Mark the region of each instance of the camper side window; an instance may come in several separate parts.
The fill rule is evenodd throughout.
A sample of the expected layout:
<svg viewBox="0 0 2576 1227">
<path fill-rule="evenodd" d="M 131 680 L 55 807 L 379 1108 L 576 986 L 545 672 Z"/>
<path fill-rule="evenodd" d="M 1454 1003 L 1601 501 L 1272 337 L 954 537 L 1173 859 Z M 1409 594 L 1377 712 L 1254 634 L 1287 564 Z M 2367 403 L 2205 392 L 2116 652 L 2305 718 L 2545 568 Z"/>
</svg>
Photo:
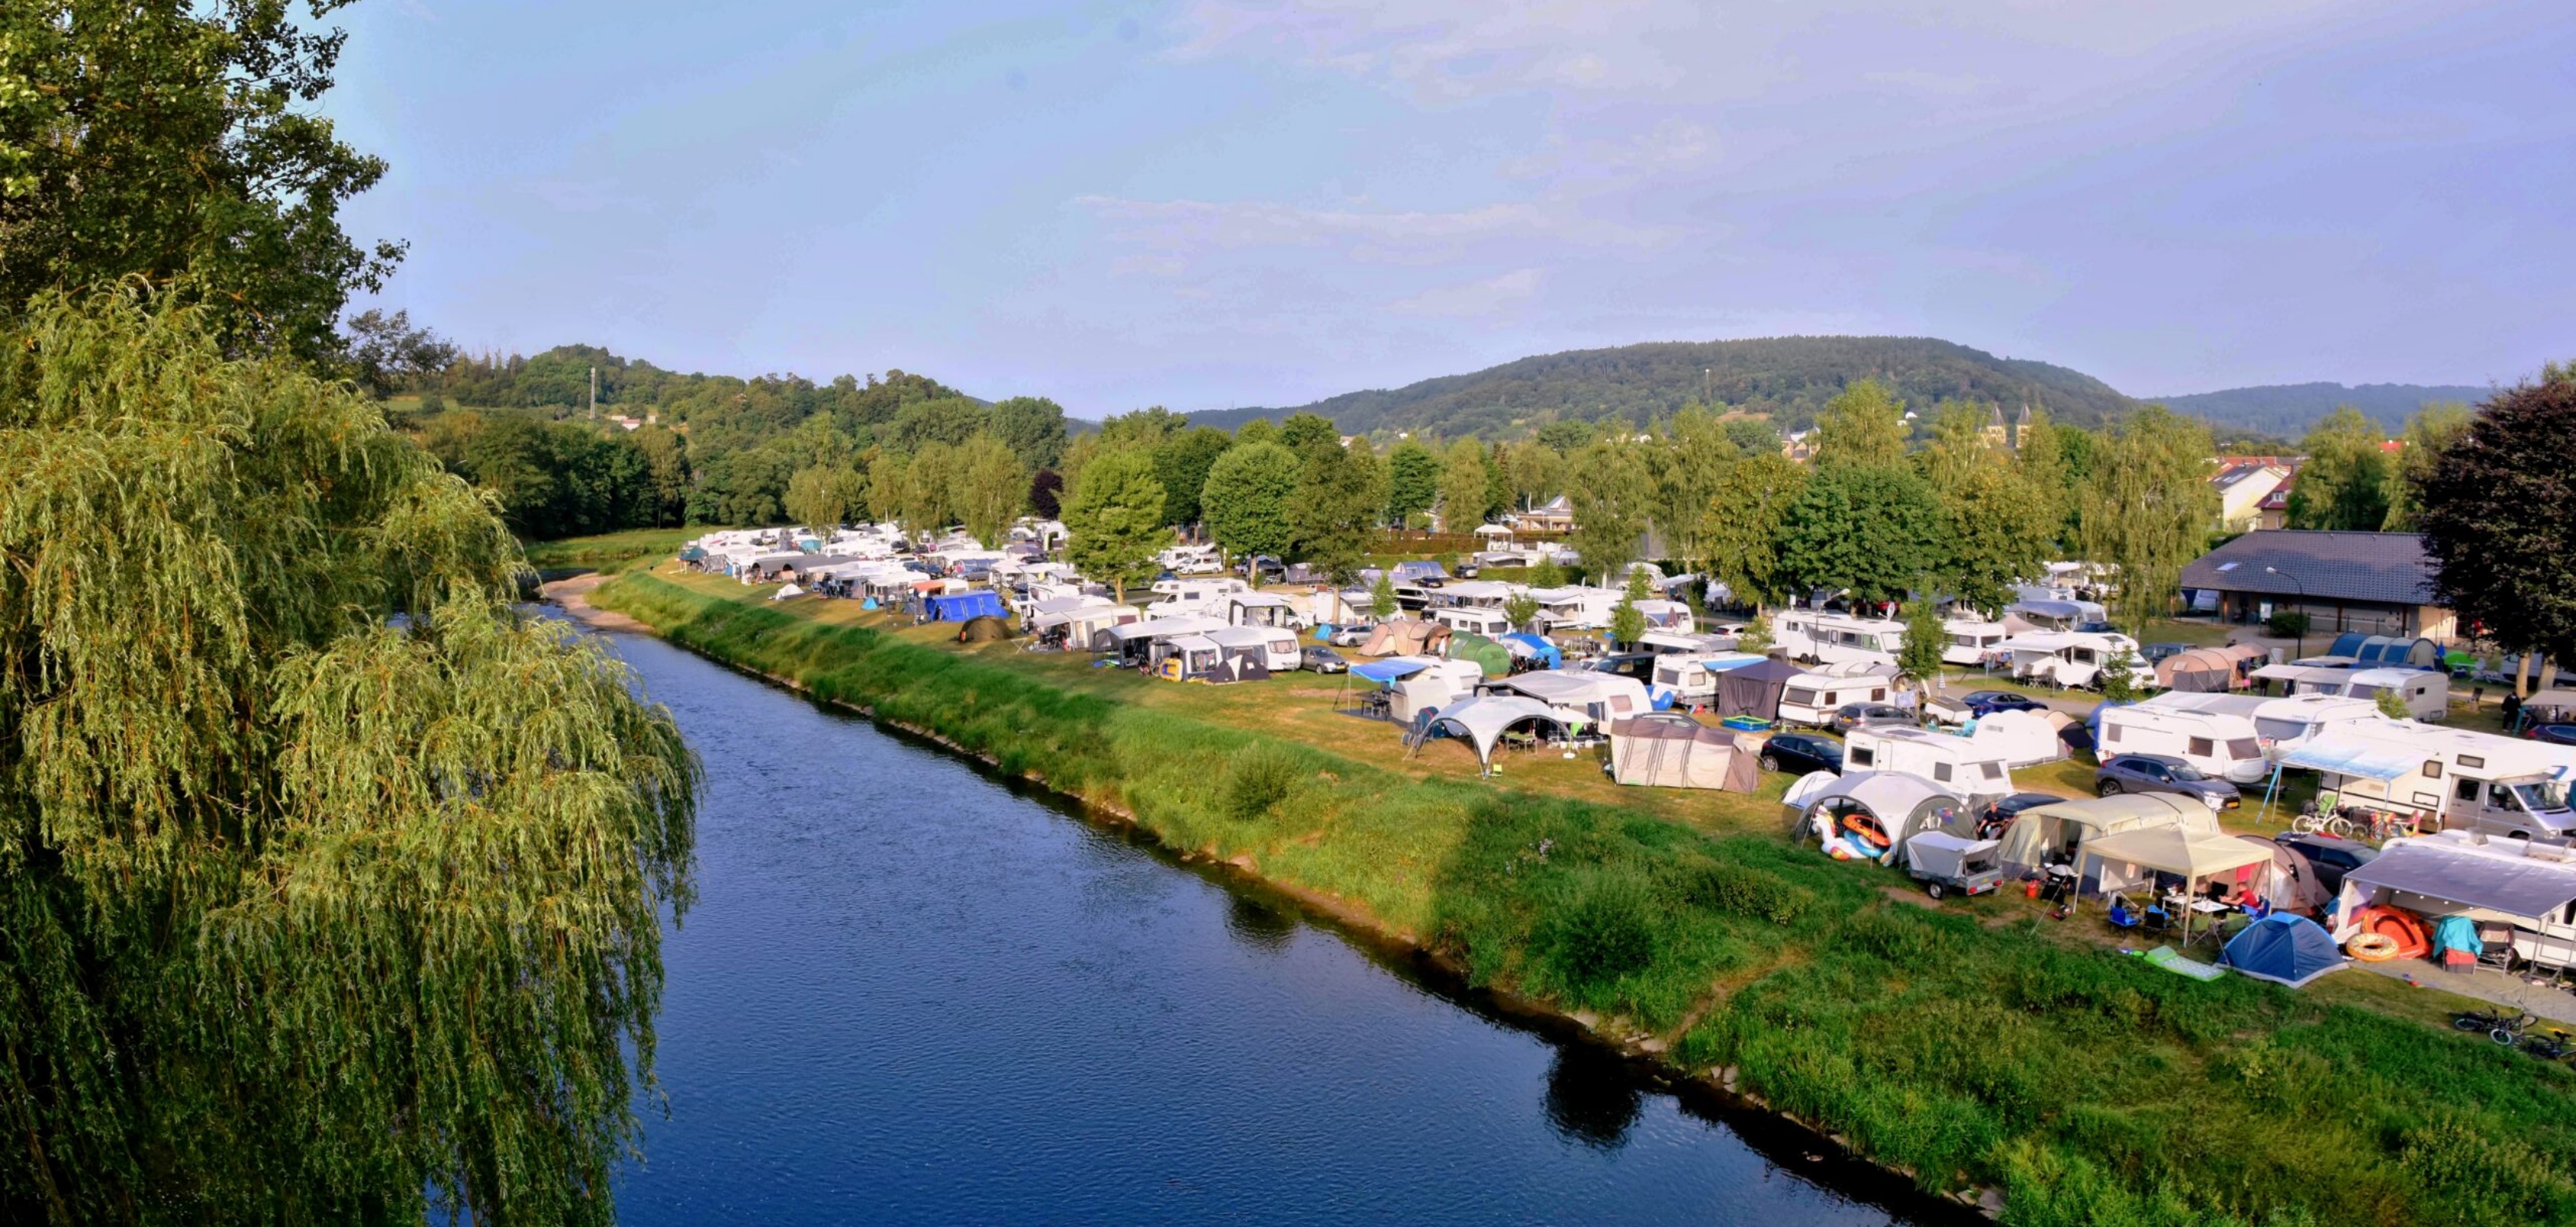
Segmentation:
<svg viewBox="0 0 2576 1227">
<path fill-rule="evenodd" d="M 1951 763 L 1935 763 L 1934 772 L 1934 779 L 1938 782 L 1950 782 L 1953 778 L 1953 769 Z"/>
<path fill-rule="evenodd" d="M 2214 745 L 2211 739 L 2202 737 L 2193 737 L 2188 739 L 2187 750 L 2188 755 L 2203 757 L 2211 756 L 2214 752 Z"/>
<path fill-rule="evenodd" d="M 2103 740 L 2107 742 L 2117 742 L 2121 740 L 2122 726 L 2105 723 L 2103 730 Z"/>
<path fill-rule="evenodd" d="M 1874 751 L 1868 748 L 1850 748 L 1849 753 L 1849 760 L 1853 765 L 1861 767 L 1868 767 L 1872 765 L 1874 758 Z"/>
<path fill-rule="evenodd" d="M 2463 754 L 2460 759 L 2460 765 L 2464 768 L 2481 768 L 2485 766 L 2484 757 Z"/>
<path fill-rule="evenodd" d="M 1872 701 L 1884 701 L 1887 697 L 1887 692 L 1885 688 L 1874 688 L 1871 692 L 1871 697 Z"/>
<path fill-rule="evenodd" d="M 2000 763 L 1988 762 L 1981 765 L 1981 773 L 1986 780 L 1996 780 L 2004 778 L 2005 773 Z"/>
</svg>

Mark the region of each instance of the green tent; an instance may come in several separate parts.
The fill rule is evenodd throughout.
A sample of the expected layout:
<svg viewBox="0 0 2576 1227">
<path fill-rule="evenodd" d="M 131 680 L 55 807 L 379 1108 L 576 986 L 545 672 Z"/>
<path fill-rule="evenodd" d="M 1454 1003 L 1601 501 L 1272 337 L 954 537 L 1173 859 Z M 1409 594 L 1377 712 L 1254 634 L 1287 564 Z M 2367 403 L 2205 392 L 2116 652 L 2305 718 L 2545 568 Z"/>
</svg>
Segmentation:
<svg viewBox="0 0 2576 1227">
<path fill-rule="evenodd" d="M 1455 660 L 1471 660 L 1477 663 L 1488 678 L 1503 678 L 1511 673 L 1511 657 L 1507 648 L 1492 639 L 1471 633 L 1459 632 L 1452 635 L 1449 642 L 1449 658 Z"/>
</svg>

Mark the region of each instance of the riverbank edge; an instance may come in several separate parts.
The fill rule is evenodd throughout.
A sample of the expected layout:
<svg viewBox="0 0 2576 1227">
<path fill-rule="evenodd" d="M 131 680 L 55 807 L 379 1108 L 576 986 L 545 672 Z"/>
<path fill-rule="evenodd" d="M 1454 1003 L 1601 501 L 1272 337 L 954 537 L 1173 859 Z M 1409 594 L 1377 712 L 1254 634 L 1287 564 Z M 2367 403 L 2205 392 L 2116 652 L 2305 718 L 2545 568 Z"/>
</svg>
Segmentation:
<svg viewBox="0 0 2576 1227">
<path fill-rule="evenodd" d="M 1671 1059 L 1661 1042 L 1649 1036 L 1619 1036 L 1604 1029 L 1612 1020 L 1496 985 L 1475 983 L 1471 968 L 1358 902 L 1265 873 L 1249 854 L 1223 858 L 1215 849 L 1184 847 L 1121 803 L 1059 786 L 1036 771 L 1012 770 L 996 756 L 965 745 L 932 729 L 882 715 L 871 705 L 819 695 L 798 679 L 773 673 L 671 636 L 648 620 L 591 601 L 591 594 L 615 577 L 593 574 L 543 585 L 541 596 L 575 621 L 596 630 L 651 635 L 720 666 L 934 744 L 1008 778 L 1023 781 L 1076 804 L 1087 820 L 1148 840 L 1178 860 L 1247 882 L 1291 902 L 1336 930 L 1404 956 L 1509 1015 L 1543 1024 L 1551 1036 L 1614 1052 L 1664 1086 L 1707 1096 L 1731 1111 L 1789 1125 L 1833 1157 L 1826 1161 L 1876 1173 L 1888 1186 L 1884 1194 L 1917 1199 L 1927 1208 L 2000 1220 L 2005 1203 L 2002 1189 L 1976 1185 L 1937 1192 L 1924 1190 L 1914 1169 L 1877 1162 L 1849 1138 L 1821 1123 L 1775 1107 L 1757 1093 L 1740 1086 L 1733 1065 L 1698 1074 Z"/>
</svg>

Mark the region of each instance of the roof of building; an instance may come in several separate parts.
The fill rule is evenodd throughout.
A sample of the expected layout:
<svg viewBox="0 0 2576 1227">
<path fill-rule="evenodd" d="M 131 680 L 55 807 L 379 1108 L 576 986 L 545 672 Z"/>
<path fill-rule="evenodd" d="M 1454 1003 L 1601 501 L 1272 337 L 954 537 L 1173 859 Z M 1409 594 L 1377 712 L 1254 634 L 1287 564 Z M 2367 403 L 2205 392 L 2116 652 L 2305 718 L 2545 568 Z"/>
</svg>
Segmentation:
<svg viewBox="0 0 2576 1227">
<path fill-rule="evenodd" d="M 2349 531 L 2262 530 L 2236 537 L 2184 568 L 2181 586 L 2294 597 L 2404 605 L 2435 604 L 2431 583 L 2433 571 L 2420 534 Z"/>
</svg>

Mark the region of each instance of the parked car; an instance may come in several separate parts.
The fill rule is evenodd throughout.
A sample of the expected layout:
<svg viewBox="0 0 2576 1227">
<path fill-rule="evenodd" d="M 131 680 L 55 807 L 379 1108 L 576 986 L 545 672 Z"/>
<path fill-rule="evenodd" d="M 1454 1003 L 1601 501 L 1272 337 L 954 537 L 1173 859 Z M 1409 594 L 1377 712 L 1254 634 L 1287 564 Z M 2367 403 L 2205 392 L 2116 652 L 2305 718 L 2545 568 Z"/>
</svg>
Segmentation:
<svg viewBox="0 0 2576 1227">
<path fill-rule="evenodd" d="M 1998 836 L 2022 811 L 2042 805 L 2058 803 L 2069 799 L 2052 794 L 2032 792 L 2019 792 L 2007 796 L 1987 806 L 1979 813 L 1977 830 L 1980 838 L 1992 838 Z"/>
<path fill-rule="evenodd" d="M 2043 711 L 2049 710 L 2045 703 L 2014 691 L 1988 689 L 1972 691 L 1953 701 L 1967 709 L 1972 716 L 1980 718 L 1997 711 L 2014 710 Z"/>
<path fill-rule="evenodd" d="M 2576 724 L 2548 724 L 2532 726 L 2525 734 L 2527 738 L 2552 744 L 2576 746 Z"/>
<path fill-rule="evenodd" d="M 2123 793 L 2170 793 L 2198 798 L 2215 810 L 2238 808 L 2242 798 L 2235 784 L 2208 776 L 2198 768 L 2177 757 L 2149 754 L 2125 754 L 2112 757 L 2096 770 L 2096 785 L 2099 796 L 2111 796 Z"/>
<path fill-rule="evenodd" d="M 1623 652 L 1608 654 L 1586 661 L 1583 666 L 1587 670 L 1623 676 L 1644 683 L 1652 683 L 1656 654 L 1646 652 Z"/>
<path fill-rule="evenodd" d="M 1785 733 L 1772 736 L 1764 744 L 1758 761 L 1763 770 L 1777 772 L 1789 772 L 1800 775 L 1818 771 L 1841 773 L 1843 761 L 1843 747 L 1838 743 L 1822 736 L 1798 733 Z"/>
<path fill-rule="evenodd" d="M 2377 850 L 2357 841 L 2328 835 L 2285 833 L 2273 837 L 2275 842 L 2298 853 L 2314 867 L 2320 885 L 2329 896 L 2339 892 L 2346 873 L 2376 858 Z"/>
<path fill-rule="evenodd" d="M 2161 642 L 2142 645 L 2140 652 L 2142 663 L 2152 665 L 2175 656 L 2189 649 L 2191 645 L 2177 642 Z"/>
<path fill-rule="evenodd" d="M 1329 646 L 1311 645 L 1303 648 L 1300 653 L 1300 666 L 1304 669 L 1320 673 L 1346 673 L 1349 667 L 1347 660 Z"/>
<path fill-rule="evenodd" d="M 2096 634 L 2104 634 L 2117 633 L 2116 625 L 2107 621 L 2094 620 L 2075 623 L 2071 630 L 2077 633 Z"/>
<path fill-rule="evenodd" d="M 1339 647 L 1357 647 L 1366 643 L 1375 630 L 1374 624 L 1340 624 L 1335 626 L 1327 641 L 1331 645 Z"/>
<path fill-rule="evenodd" d="M 1848 733 L 1854 729 L 1869 725 L 1896 724 L 1910 725 L 1916 723 L 1913 713 L 1889 704 L 1881 703 L 1860 702 L 1842 705 L 1834 710 L 1828 721 L 1829 726 L 1835 733 Z"/>
</svg>

